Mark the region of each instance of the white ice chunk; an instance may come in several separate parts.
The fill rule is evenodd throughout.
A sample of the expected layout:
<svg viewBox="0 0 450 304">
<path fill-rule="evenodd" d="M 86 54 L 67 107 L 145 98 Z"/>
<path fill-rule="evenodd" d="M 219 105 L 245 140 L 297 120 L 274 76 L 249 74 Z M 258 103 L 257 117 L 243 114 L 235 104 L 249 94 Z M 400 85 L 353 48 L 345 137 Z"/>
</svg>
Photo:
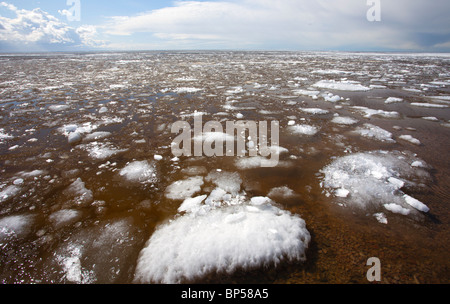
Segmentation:
<svg viewBox="0 0 450 304">
<path fill-rule="evenodd" d="M 49 217 L 49 219 L 55 227 L 57 229 L 64 226 L 69 225 L 75 222 L 80 219 L 81 215 L 81 212 L 77 210 L 71 209 L 63 209 L 52 213 Z"/>
<path fill-rule="evenodd" d="M 392 133 L 377 126 L 370 124 L 367 123 L 362 126 L 357 128 L 354 132 L 364 137 L 371 139 L 379 140 L 380 141 L 394 143 L 395 141 L 392 137 Z"/>
<path fill-rule="evenodd" d="M 231 273 L 239 269 L 251 269 L 255 267 L 279 264 L 281 260 L 296 261 L 305 261 L 305 253 L 311 238 L 303 219 L 269 204 L 254 206 L 249 210 L 247 205 L 238 205 L 213 209 L 203 214 L 185 214 L 164 225 L 158 227 L 149 240 L 145 248 L 141 251 L 136 267 L 134 281 L 140 283 L 179 283 L 197 279 L 212 273 Z"/>
<path fill-rule="evenodd" d="M 0 191 L 0 203 L 3 202 L 16 195 L 20 192 L 20 188 L 15 185 L 11 185 Z"/>
<path fill-rule="evenodd" d="M 301 111 L 308 114 L 318 115 L 322 115 L 330 113 L 328 112 L 330 111 L 319 108 L 299 108 L 300 110 Z"/>
<path fill-rule="evenodd" d="M 387 219 L 384 213 L 382 212 L 377 213 L 373 214 L 379 223 L 385 224 L 389 224 L 388 223 Z"/>
<path fill-rule="evenodd" d="M 22 237 L 26 235 L 26 234 L 30 232 L 30 227 L 32 224 L 33 219 L 33 215 L 13 215 L 1 218 L 0 219 L 0 241 L 6 238 L 11 237 Z"/>
<path fill-rule="evenodd" d="M 395 203 L 389 203 L 383 205 L 385 209 L 386 209 L 394 213 L 396 213 L 404 215 L 409 215 L 411 210 L 403 207 Z"/>
<path fill-rule="evenodd" d="M 203 195 L 192 198 L 189 198 L 185 199 L 178 209 L 178 212 L 194 212 L 199 209 L 202 202 L 206 199 L 207 195 Z"/>
<path fill-rule="evenodd" d="M 406 202 L 407 203 L 414 208 L 420 211 L 424 212 L 428 212 L 429 210 L 428 206 L 427 206 L 418 200 L 406 194 L 403 196 Z"/>
<path fill-rule="evenodd" d="M 119 174 L 128 180 L 136 182 L 146 183 L 149 182 L 154 182 L 156 177 L 156 172 L 155 168 L 153 164 L 149 164 L 145 159 L 144 161 L 134 161 L 127 164 L 124 168 L 120 170 Z"/>
<path fill-rule="evenodd" d="M 421 145 L 421 142 L 419 140 L 415 138 L 410 135 L 400 135 L 399 138 L 400 139 L 407 141 L 415 145 Z"/>
<path fill-rule="evenodd" d="M 165 195 L 167 198 L 175 200 L 183 200 L 190 197 L 197 192 L 201 191 L 201 186 L 204 184 L 203 177 L 199 176 L 194 177 L 190 177 L 186 179 L 173 182 L 173 183 L 166 188 Z"/>
<path fill-rule="evenodd" d="M 213 182 L 215 185 L 229 193 L 233 194 L 237 194 L 239 191 L 241 187 L 242 180 L 237 172 L 229 172 L 223 171 L 219 172 L 215 171 L 211 171 L 205 178 L 205 181 L 209 182 Z"/>
<path fill-rule="evenodd" d="M 403 98 L 393 97 L 388 97 L 385 101 L 386 104 L 394 103 L 398 103 L 403 101 Z"/>
<path fill-rule="evenodd" d="M 313 87 L 315 87 L 325 89 L 341 90 L 346 91 L 368 91 L 371 89 L 368 87 L 364 86 L 357 82 L 353 81 L 345 80 L 341 81 L 329 80 L 321 80 L 314 84 Z"/>
<path fill-rule="evenodd" d="M 267 195 L 269 197 L 273 199 L 285 199 L 298 197 L 299 195 L 293 191 L 293 190 L 286 186 L 282 186 L 278 187 L 275 187 L 271 189 Z"/>
<path fill-rule="evenodd" d="M 352 125 L 358 123 L 358 120 L 350 117 L 340 116 L 335 116 L 337 117 L 332 117 L 334 118 L 330 121 L 333 123 L 344 125 Z"/>
<path fill-rule="evenodd" d="M 294 134 L 306 135 L 311 136 L 316 134 L 319 130 L 317 127 L 309 125 L 304 124 L 300 124 L 300 125 L 289 126 L 288 129 Z"/>
</svg>

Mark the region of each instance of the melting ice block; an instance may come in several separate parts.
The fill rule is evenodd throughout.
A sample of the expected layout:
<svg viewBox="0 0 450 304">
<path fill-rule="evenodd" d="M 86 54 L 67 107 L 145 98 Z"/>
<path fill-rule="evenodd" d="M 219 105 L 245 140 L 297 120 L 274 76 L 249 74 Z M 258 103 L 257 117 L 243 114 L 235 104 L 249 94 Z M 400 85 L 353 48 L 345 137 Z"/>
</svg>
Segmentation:
<svg viewBox="0 0 450 304">
<path fill-rule="evenodd" d="M 425 204 L 402 192 L 402 189 L 406 183 L 410 187 L 419 183 L 427 184 L 431 179 L 429 173 L 423 168 L 415 167 L 411 167 L 410 162 L 420 162 L 412 156 L 393 151 L 394 152 L 374 151 L 376 152 L 357 153 L 338 158 L 320 171 L 324 174 L 321 185 L 328 193 L 345 200 L 348 203 L 359 208 L 368 209 L 376 209 L 383 205 L 387 210 L 405 215 L 414 214 L 416 210 L 428 213 L 429 209 Z"/>
<path fill-rule="evenodd" d="M 194 280 L 211 273 L 231 273 L 238 269 L 248 269 L 268 265 L 275 265 L 284 260 L 305 260 L 305 252 L 311 239 L 304 220 L 297 216 L 269 204 L 264 200 L 265 204 L 244 204 L 214 208 L 204 213 L 187 213 L 162 226 L 158 227 L 147 243 L 146 247 L 141 251 L 136 268 L 134 281 L 141 283 L 178 283 Z M 263 199 L 256 199 L 258 203 Z"/>
</svg>

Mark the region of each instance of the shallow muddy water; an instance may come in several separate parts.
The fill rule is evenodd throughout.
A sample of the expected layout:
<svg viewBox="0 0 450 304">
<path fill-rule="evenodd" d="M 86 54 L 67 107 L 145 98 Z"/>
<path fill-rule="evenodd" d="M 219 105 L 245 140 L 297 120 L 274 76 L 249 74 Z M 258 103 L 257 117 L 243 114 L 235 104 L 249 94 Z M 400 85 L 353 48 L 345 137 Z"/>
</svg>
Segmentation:
<svg viewBox="0 0 450 304">
<path fill-rule="evenodd" d="M 304 52 L 132 52 L 128 53 L 81 53 L 0 55 L 0 279 L 2 283 L 342 283 L 366 283 L 367 259 L 377 256 L 381 263 L 381 283 L 449 283 L 450 161 L 450 57 L 443 54 L 324 53 Z M 203 123 L 216 120 L 225 127 L 227 121 L 279 122 L 279 161 L 276 167 L 260 167 L 261 156 L 254 158 L 234 156 L 174 156 L 170 146 L 179 133 L 171 133 L 172 124 L 183 119 L 194 129 L 194 122 L 201 114 Z"/>
</svg>

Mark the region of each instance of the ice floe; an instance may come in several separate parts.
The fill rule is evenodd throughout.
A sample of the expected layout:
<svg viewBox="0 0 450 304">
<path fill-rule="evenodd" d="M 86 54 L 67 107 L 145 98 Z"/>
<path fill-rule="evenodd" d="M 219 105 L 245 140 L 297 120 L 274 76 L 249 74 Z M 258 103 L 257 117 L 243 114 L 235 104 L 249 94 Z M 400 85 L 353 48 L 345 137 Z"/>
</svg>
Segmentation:
<svg viewBox="0 0 450 304">
<path fill-rule="evenodd" d="M 314 135 L 319 132 L 319 128 L 311 125 L 301 124 L 296 124 L 298 125 L 289 126 L 288 128 L 291 133 L 295 134 L 311 136 Z"/>
<path fill-rule="evenodd" d="M 134 161 L 127 164 L 124 168 L 120 170 L 119 175 L 125 178 L 130 181 L 136 182 L 147 183 L 156 181 L 156 170 L 154 164 L 147 162 L 149 161 L 143 160 L 145 161 Z"/>
<path fill-rule="evenodd" d="M 326 193 L 344 200 L 345 203 L 362 209 L 378 210 L 381 205 L 387 210 L 405 215 L 414 214 L 418 211 L 424 212 L 428 212 L 429 208 L 424 204 L 416 199 L 404 193 L 405 186 L 412 187 L 417 187 L 417 183 L 424 184 L 430 181 L 430 175 L 426 170 L 410 165 L 411 162 L 417 162 L 420 160 L 414 160 L 413 156 L 405 155 L 398 152 L 392 152 L 377 151 L 373 152 L 357 153 L 338 158 L 321 170 L 323 177 L 321 181 L 321 185 Z"/>
<path fill-rule="evenodd" d="M 209 194 L 190 198 L 191 191 L 185 193 L 186 197 L 177 211 L 181 212 L 172 220 L 158 227 L 140 253 L 135 272 L 134 281 L 140 283 L 179 283 L 193 281 L 209 274 L 222 273 L 232 273 L 239 269 L 245 270 L 258 267 L 278 265 L 282 260 L 295 261 L 302 261 L 306 259 L 305 253 L 311 238 L 304 221 L 298 216 L 277 207 L 269 197 L 256 197 L 248 198 L 243 194 L 233 194 L 218 187 Z M 228 173 L 224 175 L 217 175 L 213 171 L 208 179 L 218 185 L 228 187 L 233 193 L 240 184 L 240 177 L 234 173 Z"/>
<path fill-rule="evenodd" d="M 317 82 L 312 86 L 315 87 L 325 89 L 329 89 L 347 91 L 369 91 L 370 89 L 371 88 L 361 85 L 359 82 L 347 80 L 338 81 L 332 80 L 322 80 Z"/>
<path fill-rule="evenodd" d="M 395 143 L 395 141 L 392 137 L 392 133 L 386 130 L 374 125 L 367 123 L 355 129 L 353 132 L 367 138 L 372 139 L 378 140 L 384 142 Z"/>
</svg>

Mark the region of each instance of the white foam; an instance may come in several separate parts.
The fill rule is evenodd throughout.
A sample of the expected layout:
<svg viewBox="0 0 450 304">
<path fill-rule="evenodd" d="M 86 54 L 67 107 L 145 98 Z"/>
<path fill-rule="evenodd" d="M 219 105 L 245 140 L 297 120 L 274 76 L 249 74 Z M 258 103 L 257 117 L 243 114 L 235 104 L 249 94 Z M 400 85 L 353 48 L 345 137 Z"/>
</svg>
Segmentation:
<svg viewBox="0 0 450 304">
<path fill-rule="evenodd" d="M 197 192 L 201 191 L 201 186 L 204 184 L 203 177 L 199 176 L 191 177 L 186 179 L 173 182 L 173 183 L 166 188 L 165 195 L 167 198 L 175 200 L 183 200 L 190 197 Z"/>
<path fill-rule="evenodd" d="M 156 172 L 155 168 L 153 164 L 149 164 L 145 159 L 144 161 L 134 161 L 127 164 L 124 168 L 120 170 L 119 174 L 125 178 L 130 181 L 143 183 L 154 182 L 156 178 Z"/>
</svg>

